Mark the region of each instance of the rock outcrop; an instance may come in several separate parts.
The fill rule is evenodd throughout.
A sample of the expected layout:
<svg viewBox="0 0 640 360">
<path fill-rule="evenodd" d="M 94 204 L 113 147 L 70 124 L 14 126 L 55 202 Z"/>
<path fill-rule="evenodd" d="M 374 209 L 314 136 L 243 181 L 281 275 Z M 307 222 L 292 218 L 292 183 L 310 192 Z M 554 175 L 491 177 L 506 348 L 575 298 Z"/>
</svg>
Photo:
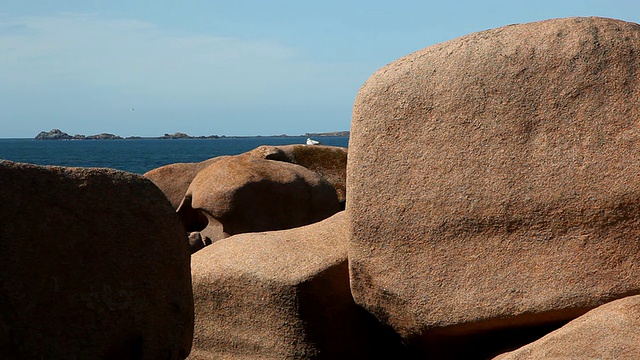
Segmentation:
<svg viewBox="0 0 640 360">
<path fill-rule="evenodd" d="M 193 349 L 190 359 L 343 359 L 394 358 L 402 354 L 399 338 L 384 328 L 354 303 L 350 292 L 347 262 L 347 229 L 344 213 L 340 212 L 329 219 L 304 227 L 280 231 L 237 235 L 217 242 L 192 256 L 192 266 L 196 319 Z"/>
<path fill-rule="evenodd" d="M 568 321 L 608 301 L 640 292 L 640 180 L 640 107 L 637 100 L 640 89 L 640 25 L 604 18 L 571 18 L 516 25 L 480 32 L 430 47 L 393 62 L 373 75 L 361 88 L 354 107 L 350 141 L 347 183 L 347 210 L 350 220 L 349 260 L 354 300 L 391 326 L 411 345 L 427 353 L 440 349 L 449 355 L 465 346 L 461 340 L 501 330 Z M 456 345 L 445 351 L 447 340 Z"/>
<path fill-rule="evenodd" d="M 192 181 L 179 208 L 178 212 L 188 231 L 198 231 L 213 241 L 232 235 L 249 232 L 269 231 L 285 229 L 306 225 L 322 220 L 338 212 L 340 208 L 335 189 L 317 173 L 298 165 L 279 161 L 267 160 L 244 154 L 224 158 L 214 162 L 198 172 Z"/>
<path fill-rule="evenodd" d="M 517 350 L 497 357 L 496 360 L 552 359 L 622 359 L 634 360 L 640 357 L 640 296 L 633 296 L 611 302 L 601 306 L 572 321 L 566 325 L 536 341 Z"/>
<path fill-rule="evenodd" d="M 173 209 L 159 189 L 143 177 L 115 170 L 47 167 L 0 161 L 0 323 L 0 359 L 184 359 L 190 352 L 193 330 L 193 302 L 190 277 L 190 257 L 183 228 Z"/>
<path fill-rule="evenodd" d="M 262 146 L 238 156 L 248 156 L 258 159 L 279 161 L 299 165 L 316 173 L 334 187 L 340 206 L 340 210 L 344 210 L 346 195 L 346 172 L 347 148 L 327 146 L 285 145 L 283 146 Z M 179 207 L 185 197 L 193 179 L 202 171 L 215 162 L 228 158 L 228 156 L 221 156 L 196 163 L 179 163 L 163 166 L 149 171 L 143 175 L 152 180 L 165 194 L 175 209 Z M 193 209 L 191 205 L 192 199 L 187 198 L 183 209 L 180 213 L 186 227 L 190 230 L 189 241 L 192 253 L 217 240 L 226 237 L 222 224 L 216 219 L 204 208 L 220 206 L 212 203 L 205 204 L 201 200 L 202 211 Z M 269 205 L 263 209 L 268 212 L 278 207 L 286 207 L 291 205 L 290 197 L 274 198 L 274 200 L 261 205 Z M 236 204 L 239 210 L 235 210 L 236 215 L 242 213 L 259 212 L 255 202 L 250 201 Z M 278 230 L 308 224 L 311 220 L 305 220 L 301 222 L 294 220 L 287 221 L 277 220 L 281 223 L 269 229 Z M 225 177 L 224 170 L 219 168 L 216 172 L 217 176 L 213 181 L 207 180 L 209 191 L 217 187 L 216 182 Z M 276 218 L 288 215 L 281 213 L 271 213 Z M 316 205 L 308 203 L 305 208 L 311 209 Z M 264 226 L 255 231 L 262 231 L 270 228 Z M 208 175 L 202 175 L 200 181 L 206 179 Z M 205 193 L 201 191 L 199 197 L 205 197 Z M 313 217 L 317 221 L 324 219 Z M 227 191 L 219 189 L 215 192 Z"/>
</svg>

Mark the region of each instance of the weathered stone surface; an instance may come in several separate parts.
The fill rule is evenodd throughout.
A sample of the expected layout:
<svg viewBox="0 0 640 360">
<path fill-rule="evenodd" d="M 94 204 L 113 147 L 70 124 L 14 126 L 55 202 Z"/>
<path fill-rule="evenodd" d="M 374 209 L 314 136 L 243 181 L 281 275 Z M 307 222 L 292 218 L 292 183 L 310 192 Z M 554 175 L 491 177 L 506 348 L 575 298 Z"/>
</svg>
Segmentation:
<svg viewBox="0 0 640 360">
<path fill-rule="evenodd" d="M 0 359 L 183 359 L 189 354 L 193 330 L 193 305 L 190 277 L 190 257 L 183 227 L 164 195 L 149 180 L 136 175 L 114 170 L 46 167 L 2 161 L 0 165 L 0 309 Z"/>
<path fill-rule="evenodd" d="M 340 211 L 335 189 L 316 172 L 295 164 L 278 161 L 267 160 L 244 154 L 221 159 L 200 170 L 191 183 L 178 212 L 188 231 L 199 231 L 213 241 L 231 235 L 248 232 L 279 230 L 302 226 L 322 220 Z"/>
<path fill-rule="evenodd" d="M 336 188 L 338 199 L 344 207 L 346 197 L 346 180 L 347 148 L 332 146 L 324 146 L 320 145 L 310 146 L 298 144 L 296 145 L 272 146 L 261 146 L 247 153 L 247 154 L 260 157 L 271 160 L 283 161 L 297 164 L 314 171 L 318 173 Z"/>
<path fill-rule="evenodd" d="M 625 359 L 634 360 L 640 358 L 640 296 L 631 296 L 601 306 L 572 321 L 566 325 L 536 341 L 517 350 L 497 357 L 498 360 L 541 359 Z"/>
<path fill-rule="evenodd" d="M 410 344 L 428 349 L 443 339 L 507 328 L 569 320 L 605 302 L 640 292 L 640 180 L 640 110 L 639 103 L 640 25 L 604 18 L 570 18 L 509 26 L 470 35 L 430 47 L 393 62 L 373 75 L 360 90 L 354 107 L 350 141 L 347 182 L 347 209 L 350 219 L 350 267 L 354 300 L 397 330 Z"/>
<path fill-rule="evenodd" d="M 169 200 L 174 208 L 177 209 L 182 201 L 189 186 L 194 177 L 197 175 L 199 171 L 205 168 L 212 163 L 225 157 L 217 157 L 196 163 L 178 163 L 166 165 L 146 172 L 144 176 L 150 179 L 154 184 L 160 188 Z"/>
<path fill-rule="evenodd" d="M 373 358 L 372 354 L 400 354 L 399 340 L 388 334 L 374 318 L 355 304 L 350 293 L 347 260 L 347 238 L 344 211 L 328 219 L 305 227 L 280 231 L 237 235 L 217 242 L 192 256 L 192 270 L 196 316 L 193 350 L 190 359 L 338 359 Z"/>
</svg>

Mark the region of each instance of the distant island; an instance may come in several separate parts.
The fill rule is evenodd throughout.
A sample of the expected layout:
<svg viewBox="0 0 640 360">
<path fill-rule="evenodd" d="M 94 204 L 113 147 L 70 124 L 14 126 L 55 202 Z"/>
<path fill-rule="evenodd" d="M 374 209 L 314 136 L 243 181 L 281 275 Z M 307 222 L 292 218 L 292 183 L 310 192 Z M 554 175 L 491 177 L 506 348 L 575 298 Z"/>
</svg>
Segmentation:
<svg viewBox="0 0 640 360">
<path fill-rule="evenodd" d="M 35 140 L 117 140 L 122 139 L 126 140 L 131 139 L 207 139 L 230 138 L 240 138 L 244 136 L 220 136 L 216 135 L 204 136 L 191 136 L 181 132 L 177 132 L 173 134 L 164 134 L 163 136 L 153 137 L 141 137 L 137 136 L 123 137 L 108 133 L 104 133 L 93 135 L 84 135 L 78 134 L 74 135 L 70 135 L 58 129 L 53 129 L 50 131 L 41 131 L 35 138 Z M 303 135 L 297 135 L 293 136 L 284 134 L 280 135 L 262 136 L 256 136 L 259 137 L 299 137 L 303 136 L 310 137 L 322 137 L 326 136 L 345 137 L 349 137 L 350 133 L 349 131 L 338 131 L 340 132 L 317 133 L 307 133 Z"/>
</svg>

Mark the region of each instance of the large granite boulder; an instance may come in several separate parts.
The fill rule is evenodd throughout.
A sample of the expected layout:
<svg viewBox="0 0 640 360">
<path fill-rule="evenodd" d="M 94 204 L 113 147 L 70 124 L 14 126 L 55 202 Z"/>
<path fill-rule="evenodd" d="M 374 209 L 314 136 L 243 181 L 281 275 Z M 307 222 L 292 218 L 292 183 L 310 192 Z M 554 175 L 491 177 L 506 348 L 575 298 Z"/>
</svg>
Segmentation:
<svg viewBox="0 0 640 360">
<path fill-rule="evenodd" d="M 399 338 L 383 328 L 373 317 L 355 304 L 350 292 L 347 262 L 347 227 L 343 211 L 323 221 L 303 227 L 280 231 L 236 235 L 218 242 L 192 255 L 192 266 L 196 319 L 193 348 L 190 359 L 344 359 L 373 358 L 378 355 L 394 358 L 402 353 Z"/>
<path fill-rule="evenodd" d="M 217 157 L 195 163 L 176 163 L 163 166 L 150 170 L 143 175 L 148 178 L 157 186 L 161 189 L 176 210 L 182 201 L 191 182 L 195 177 L 199 171 L 205 168 L 212 163 L 225 157 Z"/>
<path fill-rule="evenodd" d="M 115 170 L 47 167 L 0 161 L 0 338 L 0 359 L 184 359 L 190 352 L 193 330 L 193 304 L 190 275 L 190 257 L 183 227 L 171 206 L 159 189 L 144 177 Z"/>
<path fill-rule="evenodd" d="M 353 111 L 347 177 L 347 210 L 350 220 L 350 266 L 352 290 L 356 301 L 395 329 L 407 342 L 428 352 L 452 340 L 455 348 L 465 347 L 455 339 L 505 329 L 568 321 L 612 299 L 640 293 L 640 180 L 640 110 L 639 101 L 640 25 L 604 18 L 568 18 L 516 25 L 475 33 L 421 50 L 383 67 L 364 84 L 357 97 Z"/>
<path fill-rule="evenodd" d="M 243 154 L 223 158 L 200 170 L 191 183 L 181 204 L 178 209 L 178 213 L 185 224 L 188 231 L 197 231 L 213 242 L 222 238 L 240 233 L 279 230 L 306 225 L 322 220 L 341 210 L 334 187 L 317 173 L 304 167 L 291 163 L 269 160 Z"/>
<path fill-rule="evenodd" d="M 247 154 L 260 157 L 271 160 L 283 161 L 297 164 L 314 171 L 318 173 L 327 181 L 334 186 L 339 200 L 343 208 L 346 200 L 346 175 L 347 157 L 348 149 L 343 147 L 316 145 L 312 146 L 299 144 L 293 145 L 271 146 L 265 145 L 257 148 L 246 153 Z"/>
<path fill-rule="evenodd" d="M 631 296 L 601 306 L 572 321 L 566 325 L 536 341 L 517 350 L 497 357 L 496 360 L 547 359 L 623 359 L 634 360 L 640 358 L 640 296 Z"/>
</svg>

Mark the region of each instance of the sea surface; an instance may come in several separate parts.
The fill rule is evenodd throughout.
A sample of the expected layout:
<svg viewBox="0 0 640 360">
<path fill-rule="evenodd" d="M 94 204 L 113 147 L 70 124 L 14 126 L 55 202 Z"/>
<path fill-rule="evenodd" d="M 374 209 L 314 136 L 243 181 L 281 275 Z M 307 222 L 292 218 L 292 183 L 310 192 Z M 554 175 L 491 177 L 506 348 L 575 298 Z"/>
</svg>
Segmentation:
<svg viewBox="0 0 640 360">
<path fill-rule="evenodd" d="M 112 140 L 45 140 L 23 139 L 0 139 L 0 159 L 42 165 L 51 165 L 81 167 L 106 167 L 141 174 L 158 167 L 172 163 L 185 162 L 197 162 L 223 155 L 236 155 L 253 149 L 262 145 L 306 144 L 306 137 L 226 137 L 217 139 L 134 139 Z M 319 137 L 314 139 L 321 141 L 322 145 L 348 147 L 349 137 Z"/>
</svg>

